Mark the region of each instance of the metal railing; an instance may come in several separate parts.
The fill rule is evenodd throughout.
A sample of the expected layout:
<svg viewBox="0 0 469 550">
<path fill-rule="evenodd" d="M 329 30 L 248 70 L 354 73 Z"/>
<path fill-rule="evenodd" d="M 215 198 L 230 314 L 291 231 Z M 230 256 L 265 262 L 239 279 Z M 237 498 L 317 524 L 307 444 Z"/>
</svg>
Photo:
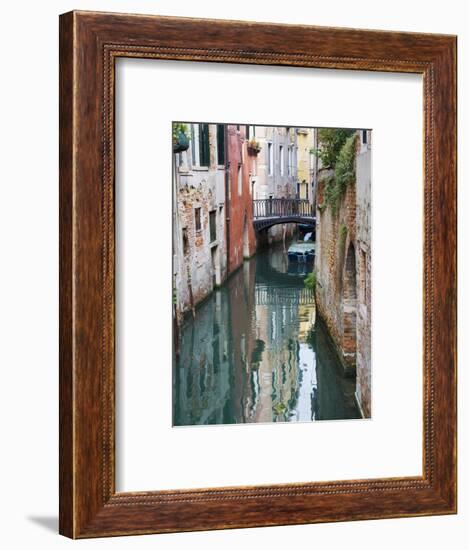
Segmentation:
<svg viewBox="0 0 469 550">
<path fill-rule="evenodd" d="M 300 216 L 314 217 L 313 206 L 308 200 L 304 199 L 276 198 L 270 199 L 253 199 L 253 215 L 254 219 L 264 218 Z"/>
</svg>

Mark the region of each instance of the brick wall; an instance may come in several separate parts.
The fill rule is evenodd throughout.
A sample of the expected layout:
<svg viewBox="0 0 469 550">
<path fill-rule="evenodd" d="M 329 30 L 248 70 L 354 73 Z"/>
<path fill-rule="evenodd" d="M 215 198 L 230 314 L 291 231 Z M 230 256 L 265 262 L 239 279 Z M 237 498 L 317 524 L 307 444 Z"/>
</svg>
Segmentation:
<svg viewBox="0 0 469 550">
<path fill-rule="evenodd" d="M 333 213 L 331 207 L 319 208 L 317 216 L 317 252 L 316 259 L 317 281 L 317 302 L 318 312 L 326 324 L 334 340 L 346 374 L 353 374 L 355 370 L 356 354 L 356 336 L 355 332 L 356 320 L 355 312 L 356 300 L 350 273 L 355 267 L 355 255 L 354 255 L 356 231 L 355 201 L 356 201 L 355 185 L 349 185 L 338 205 L 337 212 Z M 328 171 L 318 183 L 318 205 L 323 204 L 324 188 L 326 180 L 330 174 Z"/>
</svg>

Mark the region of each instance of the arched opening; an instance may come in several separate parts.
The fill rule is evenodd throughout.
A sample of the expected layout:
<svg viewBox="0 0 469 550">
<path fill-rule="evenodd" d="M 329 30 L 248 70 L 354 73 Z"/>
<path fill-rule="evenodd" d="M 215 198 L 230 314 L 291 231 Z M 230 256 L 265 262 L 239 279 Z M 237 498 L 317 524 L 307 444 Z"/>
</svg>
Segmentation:
<svg viewBox="0 0 469 550">
<path fill-rule="evenodd" d="M 342 308 L 343 314 L 343 326 L 342 349 L 345 360 L 351 365 L 355 365 L 356 351 L 356 318 L 357 286 L 356 263 L 355 249 L 352 243 L 350 243 L 347 252 L 344 268 Z"/>
</svg>

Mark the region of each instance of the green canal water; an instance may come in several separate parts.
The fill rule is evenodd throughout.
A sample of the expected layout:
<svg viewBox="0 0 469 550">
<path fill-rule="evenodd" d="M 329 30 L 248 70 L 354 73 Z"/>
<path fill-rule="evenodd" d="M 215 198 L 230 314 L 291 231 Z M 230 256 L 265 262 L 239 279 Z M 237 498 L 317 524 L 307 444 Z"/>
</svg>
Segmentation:
<svg viewBox="0 0 469 550">
<path fill-rule="evenodd" d="M 313 292 L 304 287 L 303 280 L 309 267 L 304 264 L 290 264 L 283 249 L 270 249 L 259 253 L 247 262 L 204 302 L 197 308 L 195 318 L 189 317 L 180 328 L 178 352 L 173 371 L 173 422 L 175 426 L 352 419 L 360 417 L 354 400 L 355 380 L 343 376 L 339 360 L 332 346 L 325 326 L 316 316 Z"/>
</svg>

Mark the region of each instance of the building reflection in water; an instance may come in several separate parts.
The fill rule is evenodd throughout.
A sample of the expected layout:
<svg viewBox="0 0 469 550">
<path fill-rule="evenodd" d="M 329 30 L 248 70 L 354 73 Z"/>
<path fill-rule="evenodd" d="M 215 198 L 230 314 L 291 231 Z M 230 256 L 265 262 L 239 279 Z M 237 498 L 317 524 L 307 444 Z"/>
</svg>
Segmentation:
<svg viewBox="0 0 469 550">
<path fill-rule="evenodd" d="M 264 422 L 286 422 L 360 418 L 354 399 L 355 380 L 343 377 L 340 365 L 324 325 L 315 319 L 314 295 L 303 283 L 305 273 L 291 268 L 283 250 L 273 250 L 259 253 L 232 276 L 225 284 L 198 307 L 195 318 L 188 318 L 181 327 L 178 345 L 178 353 L 173 375 L 173 422 L 175 426 Z"/>
</svg>

